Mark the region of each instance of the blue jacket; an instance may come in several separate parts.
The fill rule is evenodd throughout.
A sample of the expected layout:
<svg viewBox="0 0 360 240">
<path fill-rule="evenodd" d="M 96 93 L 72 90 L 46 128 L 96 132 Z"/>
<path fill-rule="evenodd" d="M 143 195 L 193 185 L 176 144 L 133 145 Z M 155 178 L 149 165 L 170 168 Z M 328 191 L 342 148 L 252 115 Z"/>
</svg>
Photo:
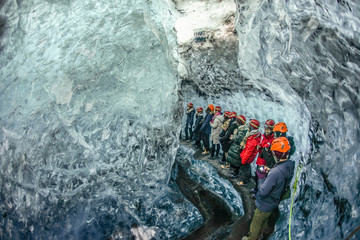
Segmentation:
<svg viewBox="0 0 360 240">
<path fill-rule="evenodd" d="M 288 186 L 290 183 L 294 174 L 294 169 L 295 165 L 294 161 L 288 160 L 287 161 L 281 162 L 277 164 L 271 169 L 264 182 L 262 183 L 258 192 L 256 195 L 256 200 L 255 204 L 258 209 L 264 212 L 270 212 L 276 208 L 279 205 L 281 197 L 286 186 Z"/>
<path fill-rule="evenodd" d="M 205 134 L 209 134 L 209 135 L 211 134 L 211 130 L 210 121 L 212 120 L 213 116 L 213 114 L 207 113 L 205 117 L 205 118 L 204 122 L 200 130 L 201 132 Z"/>
<path fill-rule="evenodd" d="M 194 126 L 193 125 L 194 120 L 195 110 L 193 107 L 192 109 L 189 113 L 185 113 L 187 114 L 186 125 L 190 127 Z"/>
</svg>

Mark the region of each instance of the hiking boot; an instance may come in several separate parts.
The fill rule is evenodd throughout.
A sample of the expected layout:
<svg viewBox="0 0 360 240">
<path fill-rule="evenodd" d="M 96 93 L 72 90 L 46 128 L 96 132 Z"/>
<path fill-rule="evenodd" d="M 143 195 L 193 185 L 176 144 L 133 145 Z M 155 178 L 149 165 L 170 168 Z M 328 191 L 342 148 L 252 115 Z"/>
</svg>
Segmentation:
<svg viewBox="0 0 360 240">
<path fill-rule="evenodd" d="M 209 154 L 209 150 L 208 152 L 206 149 L 201 153 L 204 155 Z"/>
<path fill-rule="evenodd" d="M 209 156 L 209 159 L 214 159 L 216 157 L 214 156 Z"/>
<path fill-rule="evenodd" d="M 247 184 L 242 181 L 241 181 L 236 184 L 239 186 L 245 186 Z"/>
<path fill-rule="evenodd" d="M 223 165 L 220 166 L 224 169 L 226 169 L 230 167 L 230 163 L 227 162 Z"/>
</svg>

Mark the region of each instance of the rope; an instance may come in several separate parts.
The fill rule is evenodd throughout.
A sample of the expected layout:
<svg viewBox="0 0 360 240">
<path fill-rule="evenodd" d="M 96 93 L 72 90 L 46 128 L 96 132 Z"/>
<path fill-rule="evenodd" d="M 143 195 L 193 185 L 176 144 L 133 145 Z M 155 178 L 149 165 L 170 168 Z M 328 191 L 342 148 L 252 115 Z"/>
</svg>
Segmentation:
<svg viewBox="0 0 360 240">
<path fill-rule="evenodd" d="M 356 228 L 351 234 L 348 238 L 345 239 L 348 240 L 349 240 L 351 236 L 352 237 L 360 228 L 360 226 Z"/>
<path fill-rule="evenodd" d="M 294 190 L 292 196 L 290 212 L 289 223 L 289 240 L 291 240 L 291 222 L 292 214 L 293 204 L 297 188 L 297 183 L 301 173 L 301 171 L 303 167 L 303 165 L 300 165 L 300 162 L 297 168 L 295 181 L 293 187 Z"/>
</svg>

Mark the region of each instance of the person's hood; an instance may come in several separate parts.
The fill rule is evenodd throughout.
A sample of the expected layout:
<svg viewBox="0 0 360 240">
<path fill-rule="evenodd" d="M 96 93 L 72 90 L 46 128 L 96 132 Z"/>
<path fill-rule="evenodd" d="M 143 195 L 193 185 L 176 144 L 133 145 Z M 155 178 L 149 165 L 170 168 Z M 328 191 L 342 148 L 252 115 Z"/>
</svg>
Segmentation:
<svg viewBox="0 0 360 240">
<path fill-rule="evenodd" d="M 269 135 L 264 134 L 265 138 L 270 139 L 274 138 L 274 133 L 273 133 Z"/>
<path fill-rule="evenodd" d="M 279 171 L 281 171 L 283 175 L 284 175 L 286 179 L 292 178 L 294 173 L 295 163 L 295 162 L 291 160 L 286 160 L 288 161 L 280 162 L 277 164 Z"/>
<path fill-rule="evenodd" d="M 195 111 L 195 109 L 193 107 L 189 109 L 186 111 L 187 114 L 193 111 Z"/>
<path fill-rule="evenodd" d="M 240 125 L 238 128 L 239 131 L 242 131 L 247 129 L 247 128 L 246 124 L 242 124 L 244 125 Z"/>
<path fill-rule="evenodd" d="M 217 115 L 214 117 L 218 119 L 222 122 L 224 122 L 225 119 L 223 115 Z"/>
</svg>

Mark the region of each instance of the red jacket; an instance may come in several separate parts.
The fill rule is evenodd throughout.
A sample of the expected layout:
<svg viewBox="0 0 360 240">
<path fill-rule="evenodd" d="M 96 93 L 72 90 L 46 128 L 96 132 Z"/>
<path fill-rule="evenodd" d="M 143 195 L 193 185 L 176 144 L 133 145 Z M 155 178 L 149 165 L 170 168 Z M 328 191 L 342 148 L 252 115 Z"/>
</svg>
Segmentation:
<svg viewBox="0 0 360 240">
<path fill-rule="evenodd" d="M 263 151 L 262 150 L 266 151 L 265 148 L 271 149 L 270 148 L 271 144 L 274 139 L 274 134 L 269 135 L 267 136 L 264 134 L 263 133 L 262 139 L 260 143 L 260 147 L 259 152 Z M 265 159 L 261 157 L 261 154 L 260 154 L 256 162 L 257 165 L 261 165 L 266 166 L 267 164 Z"/>
<path fill-rule="evenodd" d="M 242 151 L 240 155 L 242 162 L 242 164 L 249 164 L 253 162 L 258 152 L 258 148 L 257 147 L 260 143 L 261 138 L 261 134 L 259 133 L 255 135 L 253 135 L 248 137 L 246 143 L 244 150 Z"/>
</svg>

